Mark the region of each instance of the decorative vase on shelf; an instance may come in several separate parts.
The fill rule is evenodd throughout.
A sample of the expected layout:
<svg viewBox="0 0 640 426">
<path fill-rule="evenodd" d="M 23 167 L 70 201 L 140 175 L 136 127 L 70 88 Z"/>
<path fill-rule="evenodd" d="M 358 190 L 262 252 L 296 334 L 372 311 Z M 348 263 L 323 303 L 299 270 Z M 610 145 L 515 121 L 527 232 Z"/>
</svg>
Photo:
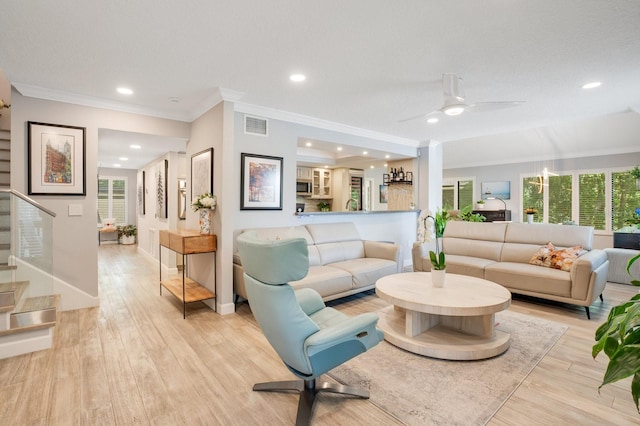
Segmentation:
<svg viewBox="0 0 640 426">
<path fill-rule="evenodd" d="M 211 234 L 211 225 L 212 209 L 199 209 L 199 220 L 200 234 Z"/>
<path fill-rule="evenodd" d="M 534 214 L 532 213 L 528 214 L 527 215 L 527 223 L 529 224 L 533 224 L 534 222 Z"/>
<path fill-rule="evenodd" d="M 442 288 L 444 285 L 445 277 L 446 273 L 446 269 L 440 270 L 431 269 L 431 276 L 433 288 Z"/>
</svg>

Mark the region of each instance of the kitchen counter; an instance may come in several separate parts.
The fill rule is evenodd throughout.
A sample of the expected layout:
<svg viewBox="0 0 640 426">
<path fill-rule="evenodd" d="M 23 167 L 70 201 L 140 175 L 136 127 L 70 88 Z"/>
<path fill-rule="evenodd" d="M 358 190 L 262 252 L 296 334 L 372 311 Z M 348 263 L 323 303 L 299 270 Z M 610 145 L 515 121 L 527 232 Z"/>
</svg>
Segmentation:
<svg viewBox="0 0 640 426">
<path fill-rule="evenodd" d="M 367 211 L 340 211 L 318 212 L 298 212 L 294 214 L 297 216 L 316 216 L 339 215 L 369 215 L 380 214 L 401 213 L 405 213 L 412 212 L 419 213 L 419 208 L 414 210 L 389 210 Z"/>
</svg>

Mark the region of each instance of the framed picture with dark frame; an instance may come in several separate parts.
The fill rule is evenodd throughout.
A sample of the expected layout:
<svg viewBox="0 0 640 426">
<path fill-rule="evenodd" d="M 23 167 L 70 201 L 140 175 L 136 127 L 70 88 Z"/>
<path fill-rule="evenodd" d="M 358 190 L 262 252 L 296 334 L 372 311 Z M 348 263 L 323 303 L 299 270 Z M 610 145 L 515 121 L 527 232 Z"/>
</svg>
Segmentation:
<svg viewBox="0 0 640 426">
<path fill-rule="evenodd" d="M 283 158 L 253 154 L 241 153 L 241 210 L 282 210 L 282 198 L 283 179 L 282 174 Z"/>
<path fill-rule="evenodd" d="M 191 199 L 203 194 L 208 193 L 213 194 L 213 159 L 214 151 L 212 147 L 191 155 Z"/>
<path fill-rule="evenodd" d="M 86 196 L 86 128 L 64 125 L 34 122 L 28 121 L 28 195 Z"/>
<path fill-rule="evenodd" d="M 388 203 L 388 185 L 385 185 L 381 184 L 380 186 L 379 184 L 379 203 L 384 204 Z"/>
</svg>

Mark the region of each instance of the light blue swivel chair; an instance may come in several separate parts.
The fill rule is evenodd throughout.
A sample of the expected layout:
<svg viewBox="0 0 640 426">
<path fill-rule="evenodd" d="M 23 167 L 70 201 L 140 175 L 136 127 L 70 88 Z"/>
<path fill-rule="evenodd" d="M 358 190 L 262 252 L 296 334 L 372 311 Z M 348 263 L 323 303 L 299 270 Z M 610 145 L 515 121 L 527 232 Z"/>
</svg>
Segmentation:
<svg viewBox="0 0 640 426">
<path fill-rule="evenodd" d="M 298 391 L 300 395 L 296 425 L 309 424 L 313 411 L 316 394 L 322 391 L 349 395 L 369 399 L 369 391 L 326 382 L 316 383 L 318 377 L 339 365 L 373 347 L 383 339 L 383 335 L 376 327 L 378 316 L 374 313 L 366 313 L 353 317 L 349 317 L 334 309 L 326 306 L 317 292 L 311 289 L 294 290 L 287 282 L 301 279 L 308 274 L 308 252 L 306 240 L 302 238 L 272 241 L 258 239 L 255 232 L 248 232 L 240 235 L 237 240 L 238 248 L 244 270 L 244 275 L 250 307 L 266 338 L 292 373 L 301 380 L 262 383 L 254 385 L 253 391 Z"/>
</svg>

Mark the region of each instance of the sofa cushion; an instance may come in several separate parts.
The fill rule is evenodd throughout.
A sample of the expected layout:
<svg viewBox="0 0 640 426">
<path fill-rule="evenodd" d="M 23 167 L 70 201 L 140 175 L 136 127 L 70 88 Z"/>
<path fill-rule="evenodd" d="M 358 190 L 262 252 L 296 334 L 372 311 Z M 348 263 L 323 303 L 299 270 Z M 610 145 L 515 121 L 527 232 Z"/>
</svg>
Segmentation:
<svg viewBox="0 0 640 426">
<path fill-rule="evenodd" d="M 487 259 L 476 257 L 453 255 L 446 255 L 446 269 L 448 273 L 467 275 L 479 278 L 484 278 L 484 270 L 486 266 L 495 263 L 494 261 Z"/>
<path fill-rule="evenodd" d="M 350 241 L 330 243 L 316 244 L 320 257 L 321 264 L 325 265 L 348 260 L 364 258 L 364 242 L 360 240 L 358 241 Z"/>
<path fill-rule="evenodd" d="M 343 223 L 309 224 L 305 226 L 316 245 L 317 244 L 321 244 L 329 242 L 336 242 L 356 240 L 360 240 L 362 239 L 354 223 L 350 222 L 345 222 Z"/>
<path fill-rule="evenodd" d="M 539 247 L 548 243 L 552 242 L 556 248 L 569 247 L 580 245 L 586 250 L 592 250 L 593 228 L 588 226 L 563 225 L 551 224 L 537 224 L 509 223 L 507 229 L 505 236 L 505 243 L 514 243 L 535 245 Z"/>
<path fill-rule="evenodd" d="M 380 278 L 388 275 L 397 273 L 397 266 L 396 262 L 384 259 L 370 258 L 362 258 L 358 259 L 348 260 L 340 262 L 332 263 L 330 267 L 339 268 L 352 275 L 352 282 L 353 288 L 357 288 L 372 285 Z"/>
<path fill-rule="evenodd" d="M 297 281 L 293 281 L 289 283 L 294 289 L 311 288 L 317 291 L 323 297 L 351 290 L 352 288 L 352 278 L 350 274 L 339 268 L 335 268 L 331 266 L 310 266 L 308 274 L 302 279 Z"/>
<path fill-rule="evenodd" d="M 485 271 L 485 279 L 502 285 L 514 291 L 521 290 L 534 293 L 543 294 L 547 294 L 564 297 L 571 297 L 571 278 L 569 273 L 558 269 L 546 268 L 534 265 L 509 262 L 498 262 L 486 266 Z"/>
<path fill-rule="evenodd" d="M 478 257 L 495 261 L 499 261 L 501 253 L 503 241 L 507 224 L 499 223 L 479 223 L 459 221 L 449 221 L 445 229 L 443 239 L 443 249 L 446 254 L 474 257 Z"/>
</svg>

